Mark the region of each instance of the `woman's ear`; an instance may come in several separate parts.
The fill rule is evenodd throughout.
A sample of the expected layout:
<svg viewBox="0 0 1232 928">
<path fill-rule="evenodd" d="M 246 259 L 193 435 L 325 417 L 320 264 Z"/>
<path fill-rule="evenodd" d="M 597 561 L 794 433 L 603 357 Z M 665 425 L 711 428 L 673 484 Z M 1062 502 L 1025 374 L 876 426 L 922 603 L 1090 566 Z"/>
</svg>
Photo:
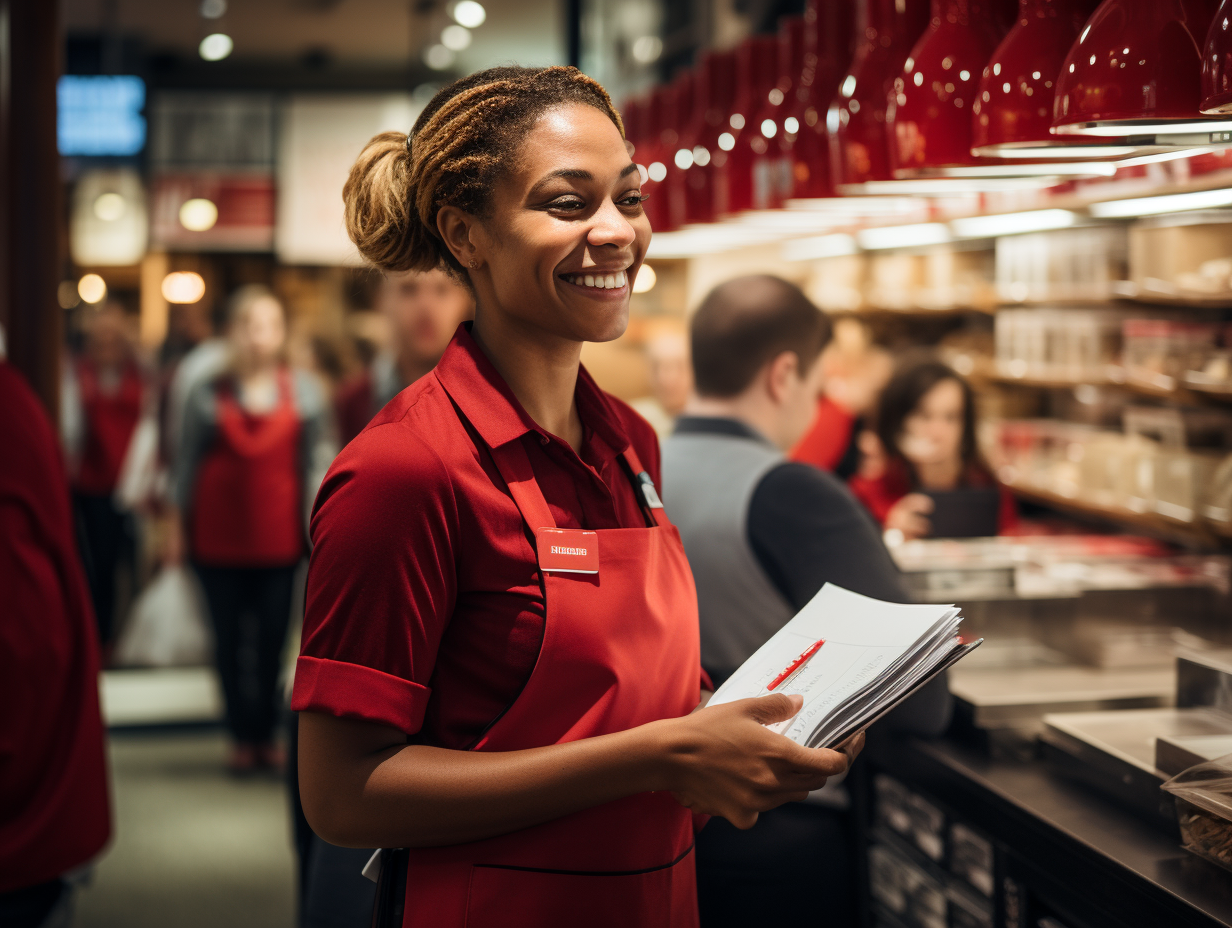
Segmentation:
<svg viewBox="0 0 1232 928">
<path fill-rule="evenodd" d="M 444 206 L 438 211 L 436 220 L 438 233 L 445 245 L 464 268 L 476 269 L 483 260 L 476 242 L 477 221 L 472 215 L 454 206 Z"/>
</svg>

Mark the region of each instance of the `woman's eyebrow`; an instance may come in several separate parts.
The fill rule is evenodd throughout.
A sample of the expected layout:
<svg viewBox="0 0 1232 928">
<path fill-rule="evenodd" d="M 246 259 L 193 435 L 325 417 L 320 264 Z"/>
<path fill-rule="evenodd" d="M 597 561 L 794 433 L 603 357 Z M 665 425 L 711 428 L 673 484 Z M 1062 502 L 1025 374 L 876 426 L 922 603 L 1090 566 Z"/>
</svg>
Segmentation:
<svg viewBox="0 0 1232 928">
<path fill-rule="evenodd" d="M 535 189 L 549 180 L 559 178 L 583 181 L 594 181 L 594 175 L 588 170 L 577 168 L 563 168 L 545 174 L 535 185 Z M 629 162 L 617 177 L 622 179 L 637 171 L 637 164 Z"/>
</svg>

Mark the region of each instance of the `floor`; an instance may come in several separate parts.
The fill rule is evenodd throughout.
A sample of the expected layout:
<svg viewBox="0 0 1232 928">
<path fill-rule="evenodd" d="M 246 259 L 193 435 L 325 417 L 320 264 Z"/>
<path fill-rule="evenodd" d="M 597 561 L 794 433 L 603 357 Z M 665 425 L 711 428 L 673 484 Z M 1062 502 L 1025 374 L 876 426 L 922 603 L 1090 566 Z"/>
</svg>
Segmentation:
<svg viewBox="0 0 1232 928">
<path fill-rule="evenodd" d="M 112 734 L 110 749 L 116 817 L 113 843 L 97 865 L 91 883 L 78 894 L 75 928 L 292 928 L 294 920 L 294 863 L 286 794 L 280 779 L 270 776 L 236 780 L 223 770 L 225 743 L 222 733 L 212 729 L 164 734 Z"/>
</svg>

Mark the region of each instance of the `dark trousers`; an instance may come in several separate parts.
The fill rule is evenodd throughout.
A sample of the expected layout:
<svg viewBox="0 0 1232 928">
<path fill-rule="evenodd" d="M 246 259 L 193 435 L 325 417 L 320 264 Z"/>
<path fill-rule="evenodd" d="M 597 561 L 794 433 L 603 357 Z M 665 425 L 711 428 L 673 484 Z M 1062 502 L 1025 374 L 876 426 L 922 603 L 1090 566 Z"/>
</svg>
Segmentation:
<svg viewBox="0 0 1232 928">
<path fill-rule="evenodd" d="M 712 818 L 697 836 L 696 859 L 701 928 L 747 928 L 751 925 L 772 924 L 814 925 L 818 928 L 854 928 L 857 924 L 857 896 L 854 840 L 850 812 L 812 804 L 792 803 L 761 814 L 754 828 L 742 832 L 722 818 Z M 768 887 L 791 887 L 782 893 L 768 892 Z"/>
<path fill-rule="evenodd" d="M 224 695 L 228 730 L 236 742 L 251 744 L 268 743 L 272 738 L 279 707 L 277 687 L 281 656 L 289 622 L 296 565 L 268 568 L 213 567 L 197 564 L 195 568 L 202 584 L 214 631 L 216 664 Z"/>
<path fill-rule="evenodd" d="M 93 495 L 74 492 L 73 499 L 78 521 L 80 546 L 101 642 L 105 646 L 112 642 L 115 634 L 116 578 L 120 564 L 133 565 L 135 548 L 131 516 L 115 506 L 111 495 Z"/>
</svg>

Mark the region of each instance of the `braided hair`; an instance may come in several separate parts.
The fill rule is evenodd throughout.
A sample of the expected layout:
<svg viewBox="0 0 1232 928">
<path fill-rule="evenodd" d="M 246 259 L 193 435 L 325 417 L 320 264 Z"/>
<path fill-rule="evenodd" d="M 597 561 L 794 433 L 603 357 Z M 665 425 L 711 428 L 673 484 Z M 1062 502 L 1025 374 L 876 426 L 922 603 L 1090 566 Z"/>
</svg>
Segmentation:
<svg viewBox="0 0 1232 928">
<path fill-rule="evenodd" d="M 409 137 L 399 132 L 384 132 L 371 139 L 356 161 L 343 188 L 347 232 L 363 256 L 375 266 L 388 271 L 427 270 L 442 266 L 466 282 L 462 266 L 441 240 L 436 225 L 437 212 L 448 204 L 480 217 L 486 215 L 494 185 L 515 156 L 518 145 L 544 111 L 563 104 L 588 104 L 608 116 L 624 136 L 623 124 L 606 91 L 597 82 L 571 67 L 496 67 L 464 77 L 439 91 L 419 116 Z"/>
</svg>

